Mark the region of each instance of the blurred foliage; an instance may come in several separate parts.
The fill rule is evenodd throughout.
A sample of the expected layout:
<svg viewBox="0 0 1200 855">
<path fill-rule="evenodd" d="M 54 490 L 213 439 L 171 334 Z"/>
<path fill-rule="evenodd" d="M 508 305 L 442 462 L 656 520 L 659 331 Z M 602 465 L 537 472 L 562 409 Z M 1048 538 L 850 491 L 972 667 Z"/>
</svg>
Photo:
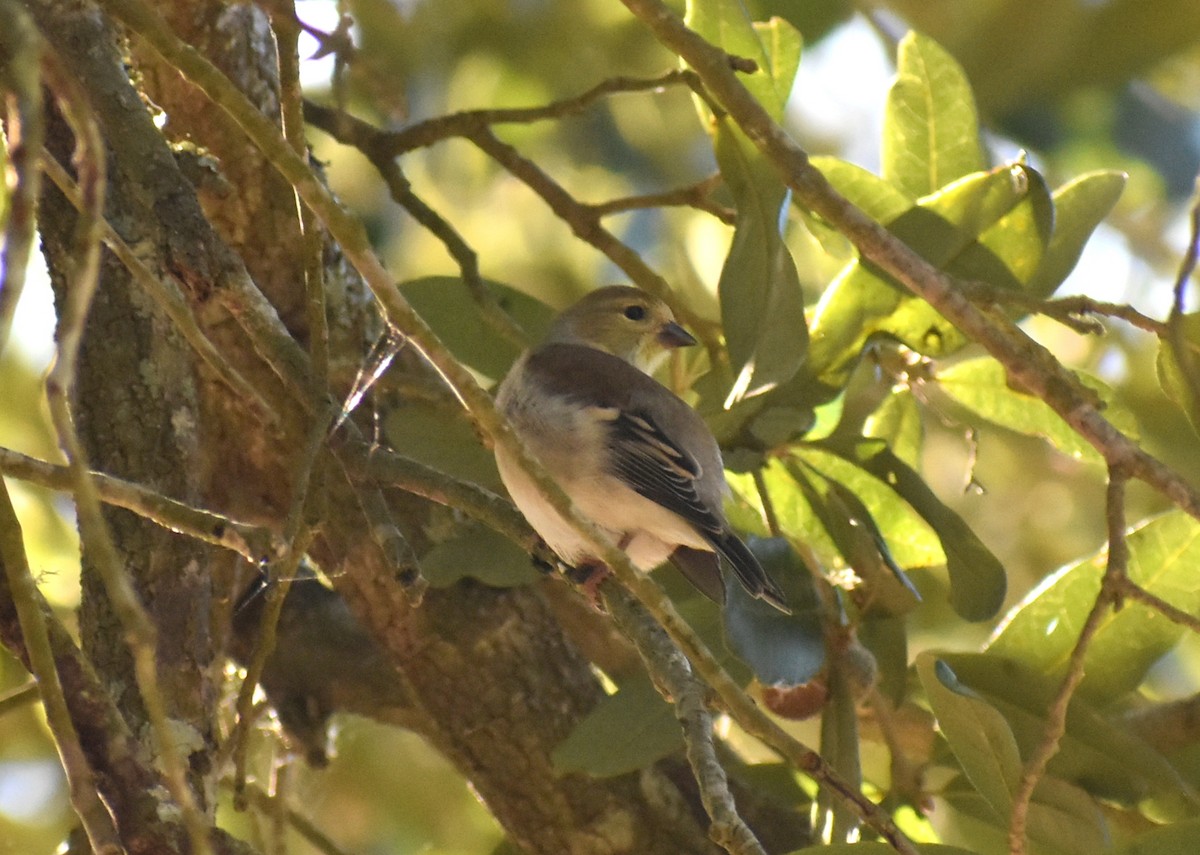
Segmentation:
<svg viewBox="0 0 1200 855">
<path fill-rule="evenodd" d="M 643 208 L 607 217 L 604 224 L 655 268 L 702 323 L 724 318 L 724 352 L 691 355 L 671 366 L 671 380 L 696 400 L 728 450 L 735 524 L 759 536 L 764 558 L 787 543 L 783 583 L 797 603 L 799 673 L 775 674 L 770 631 L 736 602 L 724 622 L 708 602 L 681 590 L 681 608 L 740 678 L 757 672 L 766 683 L 825 679 L 820 615 L 850 622 L 878 662 L 881 688 L 938 718 L 934 822 L 913 827 L 967 848 L 921 847 L 937 853 L 1002 851 L 1015 774 L 1043 728 L 1046 701 L 1099 582 L 1104 483 L 1093 453 L 1038 402 L 1009 388 L 1001 370 L 926 306 L 856 258 L 845 240 L 791 202 L 751 144 L 679 86 L 611 97 L 570 118 L 497 128 L 497 133 L 584 203 L 688 186 L 721 169 L 720 202 L 738 208 L 734 227 L 691 208 Z M 871 31 L 899 71 L 892 87 L 861 80 L 861 102 L 879 105 L 883 132 L 877 162 L 854 164 L 838 157 L 862 132 L 824 138 L 818 165 L 839 189 L 929 259 L 953 272 L 1041 298 L 1064 289 L 1137 305 L 1161 317 L 1180 242 L 1168 226 L 1200 163 L 1200 5 L 1193 0 L 937 0 L 889 0 L 866 17 L 848 0 L 746 2 L 753 20 L 783 19 L 751 31 L 737 2 L 690 2 L 694 24 L 765 70 L 749 79 L 770 110 L 797 128 L 807 126 L 805 92 L 792 86 L 799 62 L 810 87 L 854 74 L 860 58 L 838 54 L 847 33 Z M 538 105 L 577 94 L 612 76 L 656 76 L 676 64 L 615 0 L 432 3 L 419 0 L 346 0 L 360 51 L 347 74 L 350 109 L 392 128 L 459 110 Z M 1132 605 L 1104 625 L 1050 775 L 1035 794 L 1031 833 L 1038 852 L 1193 852 L 1199 839 L 1196 763 L 1158 751 L 1108 718 L 1147 701 L 1140 689 L 1153 665 L 1189 675 L 1172 688 L 1180 697 L 1200 690 L 1197 646 L 1178 646 L 1180 629 Z M 406 154 L 401 163 L 416 192 L 459 230 L 506 307 L 535 339 L 551 310 L 622 274 L 514 177 L 461 140 Z M 502 836 L 460 778 L 417 738 L 367 722 L 347 722 L 331 769 L 292 775 L 290 798 L 349 851 L 484 855 Z M 443 245 L 392 205 L 367 163 L 315 131 L 310 138 L 338 193 L 364 217 L 381 252 L 415 304 L 466 364 L 495 381 L 517 352 L 480 322 Z M 1169 464 L 1197 479 L 1195 392 L 1153 337 L 1115 324 L 1106 338 L 1084 337 L 1037 318 L 1025 327 L 1102 394 L 1111 416 Z M 66 799 L 39 716 L 32 706 L 0 715 L 0 851 L 48 853 L 63 839 Z M 642 680 L 629 678 L 558 751 L 561 768 L 616 775 L 672 750 L 679 737 L 670 712 Z M 1161 497 L 1130 487 L 1134 575 L 1174 605 L 1195 611 L 1195 520 L 1164 511 Z M 386 425 L 389 440 L 434 466 L 494 487 L 492 462 L 458 415 L 414 401 Z M 73 604 L 75 544 L 59 497 L 13 482 L 34 568 L 53 576 L 46 593 L 64 608 Z M 0 363 L 0 444 L 52 459 L 37 373 L 10 350 Z M 446 585 L 468 558 L 486 556 L 489 584 L 526 584 L 530 568 L 499 544 L 459 525 L 425 560 Z M 865 581 L 815 593 L 808 564 Z M 40 762 L 50 796 L 27 812 L 36 789 L 19 783 L 29 761 Z M 333 29 L 333 3 L 306 0 L 297 12 L 316 27 Z M 274 736 L 265 734 L 255 753 L 263 780 L 272 775 Z M 222 821 L 254 840 L 253 820 L 222 807 Z M 19 667 L 0 662 L 0 693 L 25 681 Z M 315 61 L 309 94 L 325 101 L 333 96 Z M 868 765 L 867 778 L 882 790 L 900 784 Z M 998 163 L 1010 139 L 1031 154 Z M 797 782 L 785 773 L 777 791 L 794 802 Z M 1014 609 L 982 654 L 1001 607 Z M 857 762 L 843 741 L 832 760 Z M 1109 212 L 1111 228 L 1086 243 Z M 315 851 L 289 839 L 289 852 Z"/>
</svg>

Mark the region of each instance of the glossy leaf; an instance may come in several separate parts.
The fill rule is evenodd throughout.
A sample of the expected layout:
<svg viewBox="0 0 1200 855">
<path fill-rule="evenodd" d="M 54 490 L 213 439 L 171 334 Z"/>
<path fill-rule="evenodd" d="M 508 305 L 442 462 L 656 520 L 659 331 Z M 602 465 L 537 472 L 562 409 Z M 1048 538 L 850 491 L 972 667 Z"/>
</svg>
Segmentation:
<svg viewBox="0 0 1200 855">
<path fill-rule="evenodd" d="M 916 670 L 937 721 L 939 729 L 972 785 L 998 817 L 1005 817 L 1011 812 L 1013 795 L 1020 781 L 1022 764 L 1015 739 L 1002 715 L 980 696 L 959 682 L 952 669 L 932 652 L 924 652 L 916 658 Z"/>
<path fill-rule="evenodd" d="M 488 323 L 480 304 L 471 295 L 461 279 L 447 276 L 430 276 L 400 284 L 401 291 L 409 302 L 460 361 L 490 378 L 497 380 L 503 377 L 521 349 Z M 531 342 L 540 341 L 556 312 L 539 301 L 503 284 L 487 281 L 486 285 L 494 295 L 501 309 L 511 316 L 527 333 Z"/>
<path fill-rule="evenodd" d="M 647 676 L 638 676 L 621 685 L 617 692 L 603 699 L 552 752 L 551 759 L 555 768 L 563 773 L 580 772 L 597 777 L 611 777 L 641 769 L 684 746 L 682 732 L 671 705 L 661 697 Z"/>
<path fill-rule="evenodd" d="M 975 534 L 959 515 L 940 501 L 916 471 L 899 459 L 880 441 L 865 440 L 856 442 L 831 442 L 823 444 L 827 449 L 854 462 L 900 496 L 932 529 L 940 543 L 951 584 L 951 606 L 965 620 L 977 621 L 989 619 L 999 610 L 1005 596 L 1007 579 L 1003 565 Z M 893 544 L 892 529 L 877 516 L 883 530 Z"/>
<path fill-rule="evenodd" d="M 821 473 L 819 469 L 794 463 L 788 466 L 788 470 L 843 558 L 862 581 L 862 587 L 850 592 L 863 613 L 898 615 L 910 611 L 920 600 L 919 594 L 892 557 L 888 546 L 866 506 L 852 491 Z"/>
<path fill-rule="evenodd" d="M 720 170 L 738 209 L 733 241 L 718 283 L 724 332 L 735 379 L 725 399 L 726 406 L 762 393 L 790 380 L 806 358 L 807 332 L 802 291 L 796 269 L 781 233 L 789 193 L 776 172 L 747 137 L 728 118 L 714 119 L 705 105 L 699 103 L 704 120 L 715 128 L 714 150 Z M 754 60 L 758 70 L 739 78 L 773 118 L 781 119 L 793 85 L 801 54 L 801 34 L 782 18 L 758 25 L 750 21 L 743 4 L 734 0 L 688 3 L 687 23 L 698 33 L 732 55 Z"/>
<path fill-rule="evenodd" d="M 1186 415 L 1195 431 L 1200 434 L 1200 388 L 1196 388 L 1200 377 L 1200 312 L 1183 315 L 1178 322 L 1180 326 L 1178 339 L 1183 348 L 1184 358 L 1188 363 L 1185 371 L 1169 338 L 1160 340 L 1156 364 L 1159 381 L 1166 394 Z M 1168 331 L 1168 336 L 1175 335 Z"/>
<path fill-rule="evenodd" d="M 799 31 L 787 21 L 778 18 L 766 23 L 752 23 L 743 3 L 738 0 L 689 0 L 685 18 L 690 28 L 710 42 L 717 45 L 731 55 L 753 60 L 758 68 L 755 72 L 739 74 L 739 79 L 763 107 L 777 120 L 781 120 L 800 61 L 801 41 Z"/>
<path fill-rule="evenodd" d="M 1100 588 L 1105 558 L 1100 554 L 1052 574 L 1009 613 L 988 648 L 990 652 L 1026 663 L 1044 674 L 1059 677 L 1063 672 L 1082 626 Z M 1107 612 L 1088 649 L 1080 692 L 1099 706 L 1114 703 L 1141 684 L 1149 668 L 1178 642 L 1184 630 L 1142 604 L 1128 601 L 1118 613 Z M 1200 588 L 1195 581 L 1196 566 L 1200 566 L 1200 523 L 1180 510 L 1162 515 L 1132 531 L 1126 538 L 1130 553 L 1128 572 L 1130 579 L 1173 605 L 1192 614 L 1200 614 Z"/>
<path fill-rule="evenodd" d="M 936 534 L 913 507 L 886 482 L 856 460 L 840 453 L 833 441 L 796 447 L 793 454 L 799 459 L 816 467 L 831 478 L 835 479 L 858 496 L 887 540 L 893 560 L 902 567 L 940 566 L 946 559 Z"/>
<path fill-rule="evenodd" d="M 846 266 L 822 296 L 815 309 L 811 333 L 810 362 L 813 371 L 829 384 L 841 385 L 868 339 L 876 333 L 887 333 L 914 350 L 929 356 L 946 356 L 963 346 L 965 338 L 930 306 L 876 270 L 856 259 Z M 1039 186 L 1028 166 L 1014 165 L 969 175 L 925 197 L 894 219 L 884 223 L 891 231 L 932 264 L 951 270 L 965 258 L 978 270 L 987 258 L 994 268 L 1005 268 L 1000 282 L 1010 282 L 1015 276 L 1007 267 L 1008 260 L 976 241 L 987 234 L 994 247 L 1018 257 L 1022 243 L 1005 235 L 1004 219 L 1026 202 L 1031 186 Z"/>
<path fill-rule="evenodd" d="M 1051 296 L 1075 266 L 1088 239 L 1097 226 L 1116 204 L 1125 185 L 1126 177 L 1124 173 L 1109 171 L 1099 171 L 1081 175 L 1058 188 L 1052 195 L 1055 215 L 1054 230 L 1037 271 L 1024 288 L 1031 296 L 1045 298 Z"/>
<path fill-rule="evenodd" d="M 908 196 L 901 190 L 884 179 L 858 165 L 830 156 L 813 156 L 811 162 L 840 194 L 873 219 L 885 225 L 895 220 L 912 207 L 916 198 Z"/>
<path fill-rule="evenodd" d="M 1009 386 L 1005 368 L 992 358 L 983 357 L 948 366 L 937 373 L 937 380 L 942 389 L 953 399 L 983 419 L 1022 434 L 1042 437 L 1065 455 L 1091 462 L 1101 462 L 1102 458 L 1093 447 L 1073 430 L 1043 400 L 1016 391 Z M 1118 428 L 1133 437 L 1138 433 L 1135 417 L 1116 401 L 1112 391 L 1099 380 L 1076 372 L 1082 382 L 1096 393 L 1105 405 L 1105 416 Z"/>
<path fill-rule="evenodd" d="M 931 39 L 910 31 L 898 45 L 897 76 L 888 94 L 884 126 L 882 172 L 884 179 L 914 198 L 926 195 L 984 166 L 974 97 L 965 75 L 956 61 Z"/>
<path fill-rule="evenodd" d="M 1133 805 L 1152 794 L 1173 799 L 1188 787 L 1166 759 L 1143 740 L 1125 728 L 1114 725 L 1083 698 L 1075 696 L 1068 709 L 1065 732 L 1048 767 L 1056 777 L 1076 784 L 1099 797 Z M 1006 718 L 1023 755 L 1032 750 L 1044 736 L 1047 711 L 1059 688 L 1059 682 L 1023 664 L 990 652 L 986 654 L 956 653 L 939 654 L 963 683 L 982 696 Z"/>
</svg>

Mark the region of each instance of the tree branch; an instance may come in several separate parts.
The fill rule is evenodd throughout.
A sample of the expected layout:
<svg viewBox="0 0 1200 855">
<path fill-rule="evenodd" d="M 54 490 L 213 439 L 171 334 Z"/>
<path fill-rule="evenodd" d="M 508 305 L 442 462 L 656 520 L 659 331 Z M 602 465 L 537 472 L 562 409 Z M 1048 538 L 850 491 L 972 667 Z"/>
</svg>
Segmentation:
<svg viewBox="0 0 1200 855">
<path fill-rule="evenodd" d="M 737 77 L 725 52 L 706 42 L 659 0 L 623 0 L 624 4 L 666 47 L 686 61 L 698 74 L 706 89 L 779 172 L 784 183 L 796 193 L 796 201 L 826 220 L 854 244 L 860 254 L 931 305 L 965 335 L 980 344 L 1007 369 L 1011 385 L 1043 400 L 1073 429 L 1097 449 L 1109 463 L 1146 482 L 1192 516 L 1200 518 L 1200 492 L 1177 473 L 1140 448 L 1136 442 L 1116 429 L 1102 414 L 1099 399 L 1049 353 L 1000 313 L 988 313 L 971 302 L 960 283 L 928 262 L 835 191 L 821 173 L 811 165 L 806 152 L 765 112 Z"/>
</svg>

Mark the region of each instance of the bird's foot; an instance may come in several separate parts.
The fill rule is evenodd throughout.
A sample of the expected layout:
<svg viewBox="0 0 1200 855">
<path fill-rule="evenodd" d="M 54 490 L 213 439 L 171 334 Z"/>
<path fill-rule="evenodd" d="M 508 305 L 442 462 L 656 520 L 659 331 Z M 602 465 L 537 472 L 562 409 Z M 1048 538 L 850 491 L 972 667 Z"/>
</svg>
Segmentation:
<svg viewBox="0 0 1200 855">
<path fill-rule="evenodd" d="M 600 584 L 612 573 L 607 565 L 599 561 L 586 561 L 569 568 L 566 572 L 567 578 L 581 589 L 590 604 L 599 612 L 605 612 L 599 588 Z"/>
</svg>

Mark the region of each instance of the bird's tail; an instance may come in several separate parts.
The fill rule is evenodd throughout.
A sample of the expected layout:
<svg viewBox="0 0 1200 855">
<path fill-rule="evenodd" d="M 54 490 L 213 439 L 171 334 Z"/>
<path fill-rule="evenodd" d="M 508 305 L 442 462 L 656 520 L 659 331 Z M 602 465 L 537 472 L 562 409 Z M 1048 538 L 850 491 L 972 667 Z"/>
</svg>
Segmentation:
<svg viewBox="0 0 1200 855">
<path fill-rule="evenodd" d="M 769 575 L 749 548 L 735 535 L 729 532 L 710 538 L 710 543 L 729 563 L 742 586 L 753 596 L 763 600 L 786 614 L 791 614 L 792 610 L 787 605 L 782 591 Z"/>
</svg>

